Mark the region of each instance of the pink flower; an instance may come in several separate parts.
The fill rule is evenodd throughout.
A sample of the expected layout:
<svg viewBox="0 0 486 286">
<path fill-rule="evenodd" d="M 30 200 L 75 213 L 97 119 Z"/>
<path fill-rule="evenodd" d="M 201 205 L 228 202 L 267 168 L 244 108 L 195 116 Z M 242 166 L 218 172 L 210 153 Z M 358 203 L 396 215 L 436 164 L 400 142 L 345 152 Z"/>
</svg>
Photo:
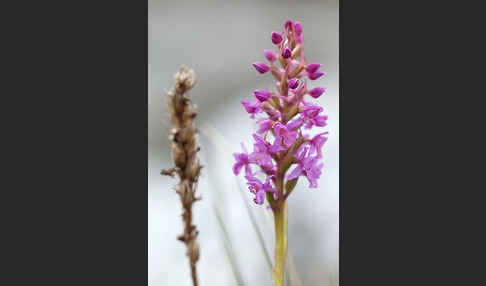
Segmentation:
<svg viewBox="0 0 486 286">
<path fill-rule="evenodd" d="M 309 142 L 310 147 L 309 150 L 309 154 L 313 154 L 315 153 L 317 154 L 316 158 L 322 158 L 322 146 L 327 142 L 328 138 L 325 136 L 323 136 L 328 134 L 328 132 L 324 132 L 314 136 Z"/>
<path fill-rule="evenodd" d="M 254 118 L 254 115 L 258 113 L 262 112 L 261 105 L 262 104 L 258 101 L 251 101 L 243 100 L 241 102 L 245 109 L 247 113 L 251 114 L 251 117 Z"/>
<path fill-rule="evenodd" d="M 236 162 L 233 167 L 233 171 L 235 175 L 238 175 L 241 170 L 241 169 L 244 165 L 246 174 L 247 174 L 251 173 L 251 169 L 249 165 L 251 162 L 249 158 L 249 155 L 243 143 L 241 143 L 241 146 L 244 152 L 242 153 L 234 153 L 233 155 L 236 161 Z"/>
<path fill-rule="evenodd" d="M 323 127 L 327 125 L 326 120 L 329 118 L 325 115 L 320 115 L 320 114 L 323 110 L 323 108 L 319 106 L 303 102 L 302 112 L 301 115 L 302 115 L 305 122 L 304 128 L 310 129 L 312 126 L 316 126 Z"/>
<path fill-rule="evenodd" d="M 261 118 L 263 119 L 258 120 L 257 122 L 260 128 L 257 131 L 257 133 L 261 134 L 269 130 L 271 127 L 274 121 L 271 119 Z"/>
<path fill-rule="evenodd" d="M 271 192 L 277 194 L 279 193 L 272 185 L 270 182 L 270 178 L 268 176 L 264 184 L 259 179 L 255 177 L 251 174 L 244 176 L 247 180 L 247 186 L 248 184 L 250 190 L 255 196 L 254 202 L 259 205 L 263 204 L 263 203 L 265 199 L 265 193 L 267 192 Z"/>
<path fill-rule="evenodd" d="M 301 176 L 305 176 L 309 182 L 309 188 L 316 188 L 318 179 L 322 172 L 322 147 L 327 140 L 328 132 L 321 132 L 311 137 L 306 130 L 326 126 L 328 117 L 322 114 L 323 107 L 304 100 L 304 95 L 309 94 L 309 99 L 319 97 L 325 92 L 325 88 L 317 87 L 307 90 L 307 80 L 316 80 L 325 74 L 320 70 L 321 64 L 316 62 L 308 63 L 303 55 L 304 39 L 301 23 L 289 20 L 284 23 L 284 34 L 272 32 L 272 43 L 277 45 L 278 51 L 264 50 L 263 54 L 271 64 L 272 74 L 276 80 L 271 86 L 275 86 L 276 90 L 254 90 L 255 101 L 244 100 L 240 101 L 253 120 L 257 114 L 261 117 L 257 119 L 258 130 L 252 135 L 254 140 L 252 153 L 248 153 L 242 145 L 243 152 L 233 154 L 236 161 L 233 167 L 233 173 L 238 174 L 245 166 L 245 177 L 250 191 L 255 195 L 254 202 L 260 205 L 264 203 L 268 191 L 280 198 L 286 199 L 289 191 L 284 189 L 286 181 L 295 179 Z M 254 62 L 253 66 L 261 74 L 267 73 L 271 68 L 263 62 Z M 292 52 L 298 43 L 300 51 L 292 56 Z M 264 182 L 256 177 L 257 173 L 265 177 Z M 276 183 L 277 178 L 284 178 L 284 182 Z M 252 167 L 258 169 L 254 174 Z M 276 61 L 281 56 L 282 61 Z M 286 170 L 292 170 L 288 175 Z"/>
<path fill-rule="evenodd" d="M 275 128 L 276 136 L 276 140 L 284 139 L 283 140 L 283 142 L 287 148 L 294 144 L 297 138 L 298 134 L 296 131 L 292 131 L 286 126 L 279 122 L 277 122 L 274 127 Z"/>
<path fill-rule="evenodd" d="M 288 175 L 287 180 L 291 180 L 296 178 L 302 175 L 307 177 L 309 184 L 309 188 L 317 188 L 317 180 L 320 176 L 322 172 L 321 170 L 324 164 L 319 162 L 319 158 L 315 157 L 307 156 L 306 155 L 308 149 L 306 147 L 302 152 L 298 160 L 298 164 L 294 170 Z"/>
<path fill-rule="evenodd" d="M 250 154 L 250 157 L 252 161 L 256 162 L 256 164 L 260 166 L 264 171 L 268 172 L 272 172 L 274 168 L 272 158 L 268 149 L 269 148 L 269 144 L 263 139 L 254 133 L 253 136 L 256 142 L 254 145 L 254 152 Z"/>
</svg>

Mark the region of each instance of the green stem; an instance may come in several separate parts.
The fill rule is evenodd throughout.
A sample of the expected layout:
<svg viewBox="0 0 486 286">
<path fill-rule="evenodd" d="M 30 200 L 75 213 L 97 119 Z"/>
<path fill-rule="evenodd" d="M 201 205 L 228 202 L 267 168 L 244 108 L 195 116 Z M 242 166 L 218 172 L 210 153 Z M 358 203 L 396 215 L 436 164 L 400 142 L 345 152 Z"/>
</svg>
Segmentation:
<svg viewBox="0 0 486 286">
<path fill-rule="evenodd" d="M 275 260 L 274 267 L 272 271 L 272 275 L 274 282 L 274 286 L 283 286 L 283 280 L 284 268 L 287 251 L 287 205 L 285 200 L 281 200 L 281 201 L 273 210 L 274 215 L 275 231 Z"/>
</svg>

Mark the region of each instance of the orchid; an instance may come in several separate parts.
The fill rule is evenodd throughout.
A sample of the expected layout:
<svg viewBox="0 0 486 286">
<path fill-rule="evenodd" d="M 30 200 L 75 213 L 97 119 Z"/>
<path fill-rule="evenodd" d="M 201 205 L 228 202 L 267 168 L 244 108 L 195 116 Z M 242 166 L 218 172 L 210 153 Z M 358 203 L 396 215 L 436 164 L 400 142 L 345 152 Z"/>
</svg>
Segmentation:
<svg viewBox="0 0 486 286">
<path fill-rule="evenodd" d="M 242 153 L 234 153 L 233 155 L 236 161 L 236 162 L 233 167 L 233 171 L 235 175 L 239 174 L 240 170 L 244 165 L 245 169 L 246 174 L 247 174 L 251 173 L 251 169 L 249 165 L 251 163 L 248 152 L 243 144 L 241 144 L 242 148 L 245 151 Z"/>
<path fill-rule="evenodd" d="M 323 156 L 321 150 L 327 139 L 328 132 L 322 132 L 312 137 L 308 132 L 314 127 L 326 127 L 328 117 L 322 114 L 323 108 L 307 100 L 319 98 L 326 90 L 321 87 L 308 88 L 308 81 L 316 80 L 325 74 L 321 69 L 321 64 L 316 62 L 308 63 L 303 53 L 304 49 L 304 37 L 302 31 L 302 23 L 289 20 L 284 23 L 284 32 L 271 32 L 271 40 L 278 50 L 264 50 L 264 57 L 268 60 L 268 64 L 261 62 L 251 63 L 259 74 L 271 74 L 275 80 L 275 91 L 267 90 L 254 90 L 255 101 L 243 100 L 242 105 L 252 119 L 256 119 L 259 128 L 253 136 L 254 141 L 253 150 L 250 154 L 243 148 L 244 153 L 234 153 L 236 162 L 233 169 L 236 176 L 245 166 L 245 176 L 249 190 L 254 196 L 254 202 L 259 205 L 268 203 L 273 212 L 274 216 L 276 238 L 275 263 L 272 273 L 275 286 L 281 286 L 283 281 L 283 269 L 287 247 L 286 229 L 287 225 L 287 207 L 286 200 L 295 187 L 299 177 L 306 177 L 309 183 L 309 188 L 317 188 L 324 164 L 321 160 Z M 286 173 L 294 166 L 290 174 Z M 257 176 L 265 177 L 260 180 Z M 264 117 L 254 118 L 258 115 Z"/>
</svg>

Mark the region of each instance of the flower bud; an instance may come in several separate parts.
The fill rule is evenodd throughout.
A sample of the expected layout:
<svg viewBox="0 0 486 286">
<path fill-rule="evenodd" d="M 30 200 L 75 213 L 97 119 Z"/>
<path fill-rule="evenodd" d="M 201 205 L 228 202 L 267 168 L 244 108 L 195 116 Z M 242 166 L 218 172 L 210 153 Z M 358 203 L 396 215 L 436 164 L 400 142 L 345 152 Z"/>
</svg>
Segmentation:
<svg viewBox="0 0 486 286">
<path fill-rule="evenodd" d="M 281 43 L 283 39 L 282 35 L 280 35 L 280 34 L 276 32 L 272 32 L 271 36 L 272 42 L 273 44 L 277 44 Z"/>
<path fill-rule="evenodd" d="M 255 90 L 254 93 L 255 97 L 261 102 L 267 101 L 269 97 L 270 99 L 270 92 L 265 90 Z"/>
<path fill-rule="evenodd" d="M 283 49 L 282 52 L 282 56 L 285 60 L 286 59 L 291 57 L 291 53 L 292 53 L 290 49 L 287 47 Z"/>
<path fill-rule="evenodd" d="M 257 71 L 262 74 L 267 72 L 269 69 L 269 68 L 265 63 L 261 62 L 255 62 L 252 64 Z"/>
<path fill-rule="evenodd" d="M 264 55 L 268 61 L 272 62 L 278 59 L 277 58 L 277 57 L 275 53 L 271 50 L 264 50 Z"/>
<path fill-rule="evenodd" d="M 301 35 L 300 35 L 296 38 L 296 42 L 299 44 L 303 44 L 304 40 L 304 37 L 302 33 Z"/>
<path fill-rule="evenodd" d="M 315 63 L 308 64 L 306 68 L 306 71 L 309 73 L 313 73 L 322 66 L 320 63 L 313 62 Z"/>
<path fill-rule="evenodd" d="M 300 36 L 302 33 L 302 24 L 300 22 L 296 21 L 294 25 L 294 29 L 297 36 Z"/>
<path fill-rule="evenodd" d="M 321 96 L 323 92 L 324 93 L 325 92 L 325 88 L 318 87 L 313 89 L 308 93 L 314 98 L 317 98 Z"/>
<path fill-rule="evenodd" d="M 315 80 L 322 76 L 323 74 L 324 76 L 324 72 L 319 70 L 317 70 L 317 71 L 313 73 L 309 73 L 308 75 L 309 79 L 314 80 Z"/>
<path fill-rule="evenodd" d="M 292 29 L 293 24 L 291 20 L 287 20 L 284 25 L 285 29 L 288 30 Z"/>
<path fill-rule="evenodd" d="M 299 79 L 295 78 L 293 78 L 289 80 L 288 84 L 289 88 L 294 89 L 298 87 L 299 85 Z"/>
</svg>

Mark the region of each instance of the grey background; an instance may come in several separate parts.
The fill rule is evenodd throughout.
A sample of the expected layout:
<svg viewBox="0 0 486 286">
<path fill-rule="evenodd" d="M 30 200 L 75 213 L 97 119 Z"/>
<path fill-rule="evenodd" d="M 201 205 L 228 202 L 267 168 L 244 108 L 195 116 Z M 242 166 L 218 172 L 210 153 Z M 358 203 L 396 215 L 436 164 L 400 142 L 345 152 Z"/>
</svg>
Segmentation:
<svg viewBox="0 0 486 286">
<path fill-rule="evenodd" d="M 148 117 L 148 285 L 191 285 L 188 263 L 184 245 L 174 238 L 182 232 L 181 209 L 179 198 L 172 189 L 177 180 L 159 175 L 161 169 L 172 166 L 168 142 L 168 118 L 166 112 L 164 93 L 173 83 L 173 75 L 183 63 L 189 66 L 197 73 L 197 82 L 190 94 L 199 111 L 197 122 L 200 130 L 201 160 L 204 167 L 198 191 L 204 199 L 194 206 L 195 222 L 200 232 L 201 257 L 198 266 L 200 285 L 236 285 L 222 244 L 221 233 L 213 212 L 213 204 L 218 205 L 224 213 L 224 220 L 237 255 L 237 262 L 245 285 L 272 285 L 270 274 L 247 215 L 238 184 L 244 185 L 244 181 L 232 174 L 230 153 L 240 151 L 240 141 L 249 147 L 255 124 L 244 111 L 240 103 L 242 99 L 250 99 L 254 89 L 263 88 L 272 81 L 271 75 L 258 75 L 250 65 L 255 61 L 264 61 L 263 50 L 273 48 L 270 38 L 271 31 L 281 31 L 286 19 L 298 20 L 303 23 L 306 59 L 321 62 L 327 75 L 313 82 L 311 86 L 324 86 L 328 93 L 313 101 L 322 105 L 329 116 L 328 125 L 325 129 L 331 133 L 323 150 L 325 166 L 317 189 L 309 190 L 307 180 L 301 180 L 289 200 L 289 249 L 303 285 L 338 285 L 339 221 L 338 171 L 339 167 L 338 76 L 338 1 L 238 1 L 149 1 Z M 251 208 L 263 230 L 267 247 L 273 257 L 273 231 L 270 210 L 251 204 Z M 252 195 L 245 190 L 246 201 L 252 203 Z"/>
</svg>

